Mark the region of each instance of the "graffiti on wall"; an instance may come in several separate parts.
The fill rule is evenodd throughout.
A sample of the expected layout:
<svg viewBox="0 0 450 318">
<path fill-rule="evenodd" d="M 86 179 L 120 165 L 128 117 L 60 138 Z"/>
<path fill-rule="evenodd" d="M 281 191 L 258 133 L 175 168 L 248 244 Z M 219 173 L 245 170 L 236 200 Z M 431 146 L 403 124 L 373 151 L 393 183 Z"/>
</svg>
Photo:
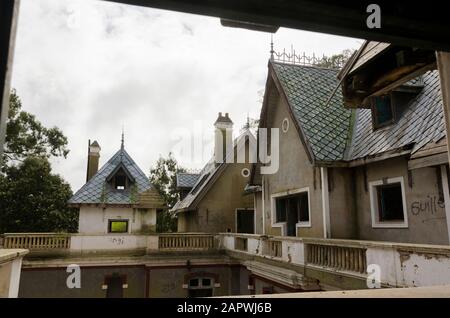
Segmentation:
<svg viewBox="0 0 450 318">
<path fill-rule="evenodd" d="M 434 195 L 427 195 L 424 199 L 412 202 L 410 206 L 412 216 L 417 216 L 421 215 L 430 217 L 424 221 L 435 219 L 440 219 L 443 217 L 436 217 L 434 216 L 445 209 L 445 203 L 443 199 L 438 196 Z"/>
</svg>

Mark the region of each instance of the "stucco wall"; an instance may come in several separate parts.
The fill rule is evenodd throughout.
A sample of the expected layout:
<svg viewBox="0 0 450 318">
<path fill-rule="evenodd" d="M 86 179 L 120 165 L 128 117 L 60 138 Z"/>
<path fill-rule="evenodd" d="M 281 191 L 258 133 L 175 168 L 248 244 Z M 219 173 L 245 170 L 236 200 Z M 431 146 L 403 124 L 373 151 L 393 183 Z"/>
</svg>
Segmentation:
<svg viewBox="0 0 450 318">
<path fill-rule="evenodd" d="M 237 208 L 246 208 L 253 209 L 253 195 L 244 195 L 244 190 L 245 186 L 248 182 L 248 177 L 242 177 L 241 170 L 245 168 L 250 169 L 250 164 L 238 163 L 228 165 L 221 175 L 203 198 L 199 204 L 196 211 L 183 212 L 179 213 L 179 223 L 182 227 L 178 230 L 181 232 L 183 228 L 183 223 L 185 223 L 184 231 L 191 232 L 225 232 L 229 229 L 235 233 L 236 222 L 235 221 Z"/>
<path fill-rule="evenodd" d="M 315 182 L 316 188 L 314 188 L 314 169 L 308 158 L 306 151 L 299 137 L 299 134 L 288 111 L 288 106 L 279 99 L 267 125 L 267 128 L 279 128 L 279 168 L 277 173 L 269 175 L 263 175 L 264 211 L 266 234 L 275 235 L 282 235 L 280 227 L 273 227 L 271 217 L 272 201 L 271 196 L 278 193 L 295 190 L 301 188 L 309 188 L 311 227 L 299 227 L 297 232 L 298 236 L 311 237 L 323 237 L 323 224 L 320 181 L 320 175 L 317 168 Z M 290 123 L 287 132 L 283 132 L 282 128 L 282 122 L 286 117 Z"/>
<path fill-rule="evenodd" d="M 129 233 L 147 233 L 154 232 L 156 228 L 156 209 L 135 209 L 129 208 L 107 207 L 105 209 L 97 207 L 91 207 L 81 206 L 79 213 L 79 233 L 86 234 L 104 234 L 108 232 L 108 219 L 129 219 Z"/>
<path fill-rule="evenodd" d="M 357 212 L 358 236 L 361 239 L 402 242 L 437 244 L 449 244 L 444 206 L 444 202 L 439 202 L 438 178 L 435 168 L 423 168 L 411 170 L 412 182 L 412 188 L 408 184 L 407 160 L 404 158 L 395 158 L 367 165 L 367 183 L 385 178 L 403 177 L 404 183 L 408 224 L 408 228 L 372 228 L 369 187 L 369 192 L 365 192 L 363 168 L 357 168 L 355 173 L 356 179 L 355 195 Z"/>
<path fill-rule="evenodd" d="M 353 239 L 357 237 L 356 230 L 356 214 L 354 200 L 354 192 L 352 170 L 348 168 L 328 168 L 329 184 L 331 184 L 328 191 L 330 206 L 331 237 L 334 238 Z"/>
</svg>

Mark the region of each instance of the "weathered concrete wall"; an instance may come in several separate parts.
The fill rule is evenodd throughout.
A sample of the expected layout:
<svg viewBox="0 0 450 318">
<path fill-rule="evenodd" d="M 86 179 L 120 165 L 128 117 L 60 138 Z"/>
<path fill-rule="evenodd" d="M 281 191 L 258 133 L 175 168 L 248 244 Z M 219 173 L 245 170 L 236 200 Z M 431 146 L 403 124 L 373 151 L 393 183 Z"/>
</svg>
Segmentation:
<svg viewBox="0 0 450 318">
<path fill-rule="evenodd" d="M 22 270 L 20 284 L 19 297 L 67 298 L 75 297 L 92 298 L 106 298 L 106 290 L 101 288 L 105 281 L 105 276 L 115 273 L 122 275 L 126 275 L 127 288 L 123 289 L 123 297 L 145 297 L 145 266 L 123 267 L 81 267 L 81 288 L 68 289 L 66 281 L 70 273 L 66 273 L 66 268 L 50 268 L 26 269 Z"/>
<path fill-rule="evenodd" d="M 403 177 L 404 183 L 408 224 L 407 228 L 372 228 L 370 200 L 370 186 L 367 184 L 368 191 L 366 192 L 364 184 L 364 175 L 363 168 L 355 168 L 355 178 L 356 182 L 355 193 L 358 229 L 357 230 L 358 239 L 416 243 L 439 244 L 448 244 L 449 242 L 445 215 L 444 202 L 439 200 L 438 178 L 435 168 L 423 168 L 411 170 L 412 182 L 412 188 L 408 183 L 408 177 L 407 162 L 405 158 L 393 158 L 376 163 L 368 164 L 366 169 L 367 179 L 367 183 L 385 178 Z"/>
<path fill-rule="evenodd" d="M 75 297 L 90 298 L 106 298 L 106 290 L 101 288 L 105 283 L 105 277 L 114 274 L 125 276 L 127 287 L 123 289 L 123 297 L 128 298 L 143 298 L 147 296 L 151 298 L 171 298 L 178 297 L 183 298 L 188 297 L 189 291 L 187 284 L 190 278 L 203 277 L 211 278 L 213 282 L 213 296 L 247 295 L 251 293 L 248 287 L 250 272 L 243 266 L 237 265 L 233 266 L 225 265 L 211 265 L 184 267 L 148 267 L 136 265 L 137 266 L 81 267 L 81 288 L 69 289 L 66 284 L 67 277 L 71 274 L 66 272 L 66 267 L 24 269 L 21 276 L 19 297 L 28 298 L 38 297 L 49 298 L 71 298 Z M 271 285 L 269 280 L 259 285 L 259 293 L 263 292 L 261 287 Z M 285 292 L 277 287 L 276 287 L 276 292 Z"/>
<path fill-rule="evenodd" d="M 244 177 L 241 173 L 244 168 L 250 169 L 250 164 L 238 163 L 228 165 L 221 175 L 203 198 L 199 204 L 196 211 L 183 212 L 179 213 L 180 221 L 181 225 L 186 224 L 185 231 L 190 232 L 225 232 L 229 230 L 235 233 L 236 229 L 236 208 L 253 208 L 253 196 L 243 194 L 245 186 L 248 182 L 248 177 Z"/>
<path fill-rule="evenodd" d="M 269 175 L 263 175 L 264 211 L 266 234 L 273 235 L 282 235 L 280 227 L 273 227 L 271 217 L 272 201 L 271 196 L 275 194 L 301 188 L 309 188 L 310 202 L 311 227 L 298 227 L 297 235 L 305 237 L 323 237 L 323 224 L 321 195 L 320 182 L 320 176 L 318 168 L 314 177 L 314 169 L 308 158 L 306 151 L 299 137 L 299 134 L 288 111 L 288 105 L 279 99 L 269 116 L 269 120 L 267 124 L 267 128 L 278 128 L 280 138 L 279 143 L 280 147 L 279 152 L 279 169 L 277 173 Z M 285 117 L 289 122 L 289 129 L 284 133 L 282 129 L 282 124 Z"/>
<path fill-rule="evenodd" d="M 18 295 L 22 263 L 22 259 L 24 255 L 28 254 L 28 250 L 22 249 L 4 249 L 0 248 L 0 298 L 16 298 Z"/>
<path fill-rule="evenodd" d="M 99 207 L 93 207 L 81 206 L 79 213 L 79 233 L 86 234 L 103 234 L 108 233 L 108 219 L 129 219 L 129 233 L 148 233 L 155 232 L 156 228 L 156 209 L 138 209 L 126 208 L 108 207 L 104 209 Z"/>
<path fill-rule="evenodd" d="M 293 290 L 265 279 L 264 279 L 258 277 L 254 277 L 254 294 L 263 294 L 264 289 L 268 289 L 272 291 L 273 294 L 283 293 L 292 292 Z"/>
<path fill-rule="evenodd" d="M 232 277 L 232 274 L 239 275 L 239 271 L 234 270 L 234 267 L 224 266 L 204 266 L 206 267 L 180 268 L 181 267 L 173 268 L 164 268 L 150 269 L 149 282 L 150 289 L 149 290 L 149 297 L 153 298 L 182 297 L 180 298 L 188 297 L 189 291 L 186 285 L 188 282 L 188 277 L 194 278 L 195 277 L 213 277 L 213 284 L 216 284 L 213 290 L 213 296 L 220 296 L 231 295 L 233 291 L 239 290 L 239 277 Z M 238 270 L 239 266 L 235 268 Z"/>
<path fill-rule="evenodd" d="M 356 238 L 356 213 L 355 209 L 352 170 L 348 168 L 328 168 L 329 184 L 330 220 L 331 238 L 341 238 L 352 239 Z"/>
</svg>

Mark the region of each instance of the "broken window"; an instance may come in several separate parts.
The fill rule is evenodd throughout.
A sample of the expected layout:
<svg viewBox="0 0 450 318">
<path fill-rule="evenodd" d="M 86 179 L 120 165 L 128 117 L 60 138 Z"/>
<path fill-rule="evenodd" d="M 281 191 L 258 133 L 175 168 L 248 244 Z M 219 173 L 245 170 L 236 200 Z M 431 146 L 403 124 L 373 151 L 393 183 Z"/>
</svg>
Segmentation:
<svg viewBox="0 0 450 318">
<path fill-rule="evenodd" d="M 394 112 L 392 100 L 390 95 L 384 95 L 380 96 L 374 96 L 371 101 L 372 116 L 373 124 L 374 129 L 380 128 L 390 124 L 394 122 Z"/>
<path fill-rule="evenodd" d="M 378 204 L 378 216 L 380 222 L 387 221 L 404 221 L 404 216 L 401 185 L 400 183 L 392 183 L 394 184 L 381 185 L 376 187 Z"/>
<path fill-rule="evenodd" d="M 109 220 L 108 223 L 108 233 L 127 233 L 128 231 L 128 220 Z"/>
<path fill-rule="evenodd" d="M 288 196 L 276 198 L 276 223 L 286 222 L 286 231 L 285 235 L 290 236 L 296 236 L 296 226 L 310 226 L 310 213 L 309 208 L 308 191 L 303 192 Z"/>
</svg>

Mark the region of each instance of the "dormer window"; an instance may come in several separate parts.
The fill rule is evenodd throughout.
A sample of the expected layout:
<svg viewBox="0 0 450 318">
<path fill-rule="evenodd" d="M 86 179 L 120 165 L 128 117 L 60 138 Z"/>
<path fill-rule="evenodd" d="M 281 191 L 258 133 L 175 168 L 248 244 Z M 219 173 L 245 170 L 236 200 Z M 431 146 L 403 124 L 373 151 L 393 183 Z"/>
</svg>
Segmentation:
<svg viewBox="0 0 450 318">
<path fill-rule="evenodd" d="M 380 96 L 376 96 L 372 97 L 371 102 L 372 116 L 374 130 L 391 124 L 395 121 L 395 117 L 394 106 L 392 102 L 392 99 L 390 95 L 382 95 Z"/>
<path fill-rule="evenodd" d="M 127 179 L 125 175 L 116 175 L 114 179 L 114 185 L 116 190 L 125 190 L 127 183 Z"/>
<path fill-rule="evenodd" d="M 114 190 L 121 191 L 123 191 L 127 189 L 134 183 L 134 179 L 128 171 L 123 165 L 119 165 L 110 175 L 107 179 L 107 181 L 111 186 Z"/>
</svg>

